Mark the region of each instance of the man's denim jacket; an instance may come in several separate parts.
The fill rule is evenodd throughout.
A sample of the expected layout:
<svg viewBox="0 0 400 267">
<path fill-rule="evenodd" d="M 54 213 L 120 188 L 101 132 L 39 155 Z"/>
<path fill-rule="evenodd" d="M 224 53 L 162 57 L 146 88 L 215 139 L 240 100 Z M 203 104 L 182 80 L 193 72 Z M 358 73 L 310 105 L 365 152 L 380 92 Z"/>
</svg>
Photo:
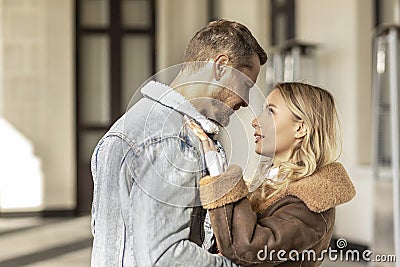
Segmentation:
<svg viewBox="0 0 400 267">
<path fill-rule="evenodd" d="M 198 184 L 205 171 L 204 157 L 201 143 L 190 129 L 185 126 L 185 118 L 195 119 L 208 134 L 218 132 L 218 127 L 199 113 L 184 97 L 166 85 L 152 81 L 143 87 L 142 94 L 145 96 L 119 119 L 99 142 L 92 156 L 92 172 L 94 183 L 94 191 L 92 209 L 92 230 L 94 237 L 92 256 L 92 266 L 141 266 L 237 266 L 225 257 L 210 253 L 201 247 L 207 237 L 207 232 L 198 229 L 202 223 L 198 212 L 200 205 L 198 194 Z"/>
</svg>

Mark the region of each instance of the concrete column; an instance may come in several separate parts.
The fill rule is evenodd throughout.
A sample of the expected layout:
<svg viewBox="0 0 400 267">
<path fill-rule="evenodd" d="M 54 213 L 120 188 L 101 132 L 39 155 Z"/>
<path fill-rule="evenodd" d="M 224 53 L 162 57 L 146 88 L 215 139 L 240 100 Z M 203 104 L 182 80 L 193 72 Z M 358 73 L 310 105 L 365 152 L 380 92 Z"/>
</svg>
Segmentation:
<svg viewBox="0 0 400 267">
<path fill-rule="evenodd" d="M 70 209 L 75 207 L 75 181 L 74 128 L 73 45 L 73 0 L 1 0 L 1 20 L 2 37 L 0 43 L 3 57 L 0 61 L 2 65 L 2 77 L 0 81 L 2 88 L 2 114 L 9 125 L 13 127 L 14 137 L 18 136 L 24 139 L 30 148 L 31 159 L 38 159 L 40 163 L 40 178 L 34 178 L 28 175 L 18 175 L 19 187 L 11 188 L 17 200 L 23 198 L 29 193 L 37 200 L 18 205 L 18 210 L 63 209 Z M 18 166 L 22 169 L 26 167 L 25 162 L 21 161 Z M 21 185 L 27 188 L 28 192 L 21 191 Z M 12 182 L 11 178 L 5 178 L 6 182 Z"/>
</svg>

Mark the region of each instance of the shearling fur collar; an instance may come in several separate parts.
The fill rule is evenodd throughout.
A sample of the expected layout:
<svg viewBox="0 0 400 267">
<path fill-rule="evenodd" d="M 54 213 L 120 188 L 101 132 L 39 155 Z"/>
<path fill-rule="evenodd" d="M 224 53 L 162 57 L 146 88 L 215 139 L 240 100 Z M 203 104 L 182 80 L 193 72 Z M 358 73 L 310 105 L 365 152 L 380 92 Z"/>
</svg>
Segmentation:
<svg viewBox="0 0 400 267">
<path fill-rule="evenodd" d="M 323 212 L 338 205 L 348 202 L 355 196 L 355 188 L 342 164 L 335 162 L 322 167 L 313 174 L 289 185 L 287 189 L 269 198 L 262 198 L 261 194 L 262 190 L 261 187 L 250 196 L 250 201 L 255 212 L 260 212 L 268 208 L 274 202 L 286 196 L 293 196 L 298 198 L 306 204 L 306 205 L 311 211 L 319 213 Z M 266 196 L 270 195 L 273 192 L 267 190 Z"/>
</svg>

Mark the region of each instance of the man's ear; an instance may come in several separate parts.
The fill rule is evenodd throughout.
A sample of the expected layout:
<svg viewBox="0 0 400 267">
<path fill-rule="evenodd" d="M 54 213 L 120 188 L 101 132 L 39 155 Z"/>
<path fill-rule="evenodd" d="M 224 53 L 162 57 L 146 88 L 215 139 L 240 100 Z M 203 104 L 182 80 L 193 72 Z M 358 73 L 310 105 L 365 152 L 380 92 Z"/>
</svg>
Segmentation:
<svg viewBox="0 0 400 267">
<path fill-rule="evenodd" d="M 228 65 L 229 61 L 229 57 L 224 54 L 219 54 L 214 60 L 214 72 L 216 80 L 220 80 L 223 75 L 225 74 L 227 65 Z"/>
<path fill-rule="evenodd" d="M 307 133 L 307 129 L 304 123 L 304 121 L 299 121 L 298 123 L 297 121 L 297 126 L 295 135 L 295 139 L 300 139 L 304 137 Z"/>
</svg>

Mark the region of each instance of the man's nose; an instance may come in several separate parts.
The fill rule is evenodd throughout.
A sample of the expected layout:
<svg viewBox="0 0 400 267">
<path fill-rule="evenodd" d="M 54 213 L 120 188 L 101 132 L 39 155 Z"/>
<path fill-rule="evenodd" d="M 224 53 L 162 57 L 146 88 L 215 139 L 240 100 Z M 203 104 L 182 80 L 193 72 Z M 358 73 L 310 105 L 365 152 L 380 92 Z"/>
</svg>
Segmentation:
<svg viewBox="0 0 400 267">
<path fill-rule="evenodd" d="M 247 90 L 247 91 L 242 97 L 242 105 L 243 107 L 247 107 L 249 104 L 249 90 Z"/>
</svg>

